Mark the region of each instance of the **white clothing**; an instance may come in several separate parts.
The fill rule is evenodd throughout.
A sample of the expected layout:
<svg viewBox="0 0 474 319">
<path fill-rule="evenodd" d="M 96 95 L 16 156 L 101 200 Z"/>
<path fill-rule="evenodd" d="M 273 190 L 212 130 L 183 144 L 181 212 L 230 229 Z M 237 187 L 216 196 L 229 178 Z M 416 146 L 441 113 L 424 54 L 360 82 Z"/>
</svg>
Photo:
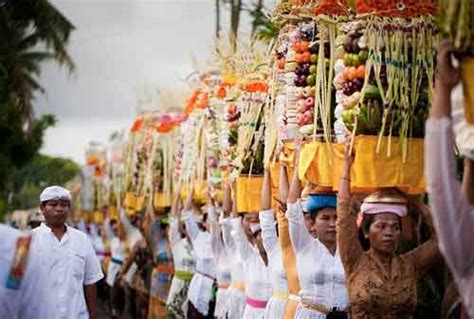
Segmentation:
<svg viewBox="0 0 474 319">
<path fill-rule="evenodd" d="M 470 317 L 474 319 L 474 244 L 474 208 L 463 194 L 460 183 L 456 179 L 456 165 L 453 152 L 454 148 L 454 137 L 452 127 L 452 121 L 448 118 L 430 118 L 426 124 L 425 151 L 425 174 L 427 181 L 433 220 L 439 240 L 439 247 L 453 275 L 467 312 Z"/>
<path fill-rule="evenodd" d="M 109 219 L 104 220 L 104 228 L 108 238 L 110 245 L 111 259 L 109 263 L 107 272 L 106 283 L 111 287 L 113 287 L 115 282 L 116 277 L 124 261 L 125 257 L 125 244 L 121 241 L 119 237 L 114 234 L 111 228 Z"/>
<path fill-rule="evenodd" d="M 239 283 L 245 285 L 245 279 L 242 261 L 238 257 L 237 259 L 238 252 L 236 243 L 232 235 L 232 223 L 230 218 L 225 219 L 221 219 L 222 234 L 224 246 L 228 256 L 233 256 L 235 257 L 230 259 L 231 284 Z M 231 286 L 228 291 L 229 307 L 229 319 L 242 319 L 246 304 L 246 297 L 244 291 Z"/>
<path fill-rule="evenodd" d="M 231 282 L 231 269 L 230 262 L 222 237 L 222 233 L 217 218 L 217 210 L 215 207 L 211 207 L 208 211 L 208 217 L 212 238 L 212 247 L 214 251 L 214 255 L 216 266 L 216 279 L 218 287 L 216 298 L 216 302 L 214 314 L 215 318 L 227 318 L 229 311 L 229 286 Z"/>
<path fill-rule="evenodd" d="M 232 219 L 233 233 L 238 249 L 238 258 L 240 258 L 244 265 L 245 281 L 245 291 L 246 297 L 263 302 L 268 302 L 272 295 L 272 287 L 269 269 L 265 264 L 257 248 L 250 244 L 242 228 L 241 222 L 239 218 Z M 251 306 L 247 301 L 243 317 L 245 319 L 255 319 L 264 318 L 265 312 L 265 308 L 258 308 Z"/>
<path fill-rule="evenodd" d="M 182 238 L 179 231 L 179 223 L 178 219 L 172 216 L 169 216 L 169 238 L 171 246 L 173 262 L 175 271 L 181 271 L 189 273 L 194 273 L 195 269 L 195 257 L 193 249 L 188 239 L 186 238 Z M 175 275 L 173 278 L 167 300 L 167 306 L 175 299 L 175 295 L 179 293 L 183 289 L 187 282 Z"/>
<path fill-rule="evenodd" d="M 34 288 L 36 276 L 34 275 L 35 269 L 30 266 L 33 262 L 31 254 L 28 256 L 27 263 L 22 280 L 18 289 L 7 288 L 6 281 L 11 268 L 16 249 L 17 240 L 22 236 L 26 234 L 18 230 L 0 223 L 0 312 L 0 319 L 32 318 L 31 316 L 39 305 L 40 299 L 31 293 Z"/>
<path fill-rule="evenodd" d="M 133 226 L 128 218 L 125 213 L 125 210 L 122 209 L 120 213 L 120 219 L 126 233 L 127 239 L 127 244 L 129 251 L 132 251 L 136 243 L 140 241 L 143 237 L 139 229 Z M 133 262 L 129 269 L 125 275 L 125 280 L 130 286 L 134 275 L 137 270 L 137 265 Z"/>
<path fill-rule="evenodd" d="M 246 299 L 245 292 L 241 290 L 237 289 L 231 286 L 228 290 L 229 308 L 229 319 L 239 319 L 243 318 L 244 313 L 246 305 Z"/>
<path fill-rule="evenodd" d="M 273 210 L 267 210 L 259 213 L 259 217 L 262 230 L 262 237 L 264 248 L 267 253 L 273 292 L 273 294 L 288 294 L 288 284 L 285 270 L 283 264 L 282 256 L 280 246 L 278 240 L 276 228 L 276 222 L 274 217 Z M 265 312 L 265 318 L 273 319 L 283 318 L 287 301 L 277 296 L 272 296 L 267 304 Z"/>
<path fill-rule="evenodd" d="M 290 237 L 296 256 L 296 261 L 300 286 L 300 297 L 308 302 L 324 306 L 329 309 L 336 307 L 339 309 L 344 309 L 349 305 L 348 294 L 345 282 L 345 273 L 341 259 L 338 250 L 333 256 L 321 242 L 310 235 L 305 225 L 302 208 L 299 201 L 296 203 L 288 203 L 287 208 L 286 216 L 289 222 L 289 229 Z M 300 303 L 294 318 L 314 319 L 315 318 L 322 319 L 327 316 L 315 310 L 307 309 Z"/>
<path fill-rule="evenodd" d="M 94 224 L 90 224 L 90 239 L 92 243 L 94 249 L 96 253 L 97 258 L 102 262 L 104 260 L 105 256 L 105 246 L 102 238 L 99 233 L 99 229 L 98 225 Z"/>
<path fill-rule="evenodd" d="M 40 298 L 41 302 L 35 317 L 40 318 L 69 318 L 73 319 L 90 317 L 88 312 L 84 295 L 84 285 L 91 285 L 103 278 L 101 267 L 90 242 L 85 234 L 68 226 L 66 232 L 59 241 L 50 228 L 43 224 L 32 231 L 32 240 L 30 252 L 34 257 L 35 262 L 31 265 L 35 270 L 39 279 L 39 294 L 35 297 Z"/>
<path fill-rule="evenodd" d="M 188 293 L 188 299 L 193 305 L 202 315 L 207 316 L 209 309 L 209 305 L 212 295 L 212 289 L 215 277 L 216 277 L 216 268 L 214 259 L 214 255 L 212 247 L 212 237 L 209 232 L 200 230 L 192 212 L 185 212 L 183 214 L 187 232 L 194 248 L 196 259 L 196 271 L 191 281 Z"/>
</svg>

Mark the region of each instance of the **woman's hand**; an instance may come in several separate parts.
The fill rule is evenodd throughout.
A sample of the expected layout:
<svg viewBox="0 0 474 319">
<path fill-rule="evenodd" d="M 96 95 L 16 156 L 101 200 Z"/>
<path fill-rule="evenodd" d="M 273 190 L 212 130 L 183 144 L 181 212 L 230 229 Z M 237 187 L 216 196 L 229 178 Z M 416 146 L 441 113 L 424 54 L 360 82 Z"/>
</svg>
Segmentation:
<svg viewBox="0 0 474 319">
<path fill-rule="evenodd" d="M 350 170 L 353 164 L 354 160 L 354 155 L 351 146 L 350 138 L 347 138 L 345 144 L 344 159 L 343 174 L 341 178 L 351 179 L 350 178 Z"/>
<path fill-rule="evenodd" d="M 438 47 L 437 62 L 438 69 L 437 84 L 448 91 L 451 92 L 454 87 L 459 83 L 461 77 L 460 72 L 458 68 L 454 67 L 452 60 L 453 53 L 455 53 L 455 49 L 449 40 L 445 39 L 440 42 Z"/>
<path fill-rule="evenodd" d="M 338 198 L 339 202 L 349 202 L 351 197 L 350 190 L 350 172 L 354 159 L 354 157 L 352 153 L 350 139 L 347 139 L 346 142 L 344 156 L 344 166 L 339 187 Z"/>
</svg>

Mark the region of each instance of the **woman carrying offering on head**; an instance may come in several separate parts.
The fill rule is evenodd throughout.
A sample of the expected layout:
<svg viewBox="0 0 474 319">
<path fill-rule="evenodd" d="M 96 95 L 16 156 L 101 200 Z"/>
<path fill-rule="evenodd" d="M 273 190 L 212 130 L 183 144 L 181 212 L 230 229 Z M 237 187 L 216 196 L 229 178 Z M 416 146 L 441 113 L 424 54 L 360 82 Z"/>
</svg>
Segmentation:
<svg viewBox="0 0 474 319">
<path fill-rule="evenodd" d="M 338 245 L 342 261 L 345 269 L 349 294 L 351 318 L 371 318 L 398 319 L 411 318 L 417 305 L 417 293 L 416 288 L 417 280 L 441 260 L 434 231 L 430 240 L 415 249 L 401 255 L 397 253 L 401 235 L 401 218 L 407 214 L 408 200 L 404 194 L 395 189 L 380 190 L 365 198 L 361 208 L 363 216 L 362 227 L 364 236 L 370 243 L 369 251 L 364 251 L 359 240 L 359 235 L 356 223 L 357 213 L 353 211 L 351 203 L 350 184 L 350 170 L 352 162 L 352 157 L 347 145 L 346 150 L 344 167 L 339 188 L 337 212 L 338 216 L 337 228 L 338 236 Z M 420 203 L 414 202 L 417 207 L 429 222 L 429 209 Z"/>
</svg>

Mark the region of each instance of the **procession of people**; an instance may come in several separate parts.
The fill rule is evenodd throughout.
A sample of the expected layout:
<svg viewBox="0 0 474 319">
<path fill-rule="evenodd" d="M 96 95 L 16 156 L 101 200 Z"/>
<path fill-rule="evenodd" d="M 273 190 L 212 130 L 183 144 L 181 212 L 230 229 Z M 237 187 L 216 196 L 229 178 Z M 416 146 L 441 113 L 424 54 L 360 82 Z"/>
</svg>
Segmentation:
<svg viewBox="0 0 474 319">
<path fill-rule="evenodd" d="M 62 185 L 48 185 L 38 195 L 38 211 L 30 214 L 23 230 L 0 223 L 0 319 L 158 318 L 277 319 L 377 319 L 441 318 L 474 318 L 474 123 L 474 37 L 466 17 L 474 18 L 474 6 L 461 1 L 381 1 L 279 0 L 268 22 L 277 30 L 270 41 L 254 37 L 244 40 L 231 36 L 228 45 L 216 40 L 213 60 L 206 70 L 198 70 L 186 79 L 193 93 L 183 93 L 187 98 L 185 107 L 140 112 L 131 126 L 127 140 L 115 140 L 108 150 L 91 143 L 81 175 L 80 191 L 72 192 Z M 461 106 L 452 101 L 460 85 L 465 104 Z"/>
<path fill-rule="evenodd" d="M 417 305 L 417 284 L 421 277 L 445 258 L 461 296 L 459 318 L 474 317 L 472 242 L 474 181 L 472 161 L 465 159 L 463 183 L 456 181 L 453 158 L 450 154 L 453 144 L 449 93 L 459 80 L 458 71 L 451 64 L 451 48 L 449 42 L 442 42 L 438 54 L 439 73 L 436 84 L 436 97 L 428 120 L 425 157 L 430 206 L 394 188 L 380 189 L 363 198 L 350 194 L 350 171 L 353 160 L 349 145 L 346 146 L 344 165 L 338 192 L 311 185 L 303 187 L 297 173 L 289 178 L 286 165 L 281 165 L 276 195 L 272 193 L 271 170 L 265 170 L 261 192 L 261 211 L 237 211 L 237 189 L 231 181 L 225 184 L 223 198 L 219 200 L 209 193 L 205 201 L 196 201 L 193 189 L 182 202 L 178 188 L 167 216 L 136 211 L 130 218 L 122 211 L 118 220 L 107 215 L 103 224 L 77 224 L 77 230 L 65 222 L 71 218 L 71 194 L 60 186 L 47 187 L 38 198 L 44 223 L 27 234 L 1 224 L 1 276 L 8 280 L 0 289 L 0 318 L 97 318 L 96 285 L 105 277 L 110 318 L 292 318 L 412 318 Z M 430 227 L 430 237 L 422 244 L 412 250 L 400 253 L 403 218 L 409 213 L 419 213 Z M 272 209 L 272 195 L 279 201 L 277 207 Z"/>
</svg>

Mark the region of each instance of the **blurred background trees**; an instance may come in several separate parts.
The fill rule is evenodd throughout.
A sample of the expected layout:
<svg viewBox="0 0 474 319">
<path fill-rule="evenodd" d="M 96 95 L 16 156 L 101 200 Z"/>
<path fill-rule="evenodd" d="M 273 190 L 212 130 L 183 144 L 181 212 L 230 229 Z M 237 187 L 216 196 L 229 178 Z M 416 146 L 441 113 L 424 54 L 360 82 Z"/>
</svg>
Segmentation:
<svg viewBox="0 0 474 319">
<path fill-rule="evenodd" d="M 46 0 L 0 0 L 0 134 L 2 141 L 0 145 L 0 220 L 7 209 L 19 208 L 31 202 L 19 200 L 18 193 L 35 184 L 38 180 L 32 184 L 33 175 L 23 175 L 24 185 L 20 185 L 22 180 L 15 180 L 15 175 L 22 176 L 22 171 L 30 165 L 40 172 L 34 173 L 42 176 L 41 181 L 46 182 L 57 180 L 56 177 L 48 177 L 43 174 L 50 174 L 57 163 L 51 164 L 38 154 L 43 142 L 43 137 L 46 129 L 54 125 L 56 120 L 53 115 L 47 114 L 39 117 L 35 116 L 33 104 L 36 94 L 46 93 L 38 79 L 41 71 L 41 64 L 50 59 L 67 68 L 70 72 L 74 72 L 74 63 L 67 51 L 67 44 L 74 27 L 71 22 Z M 70 171 L 71 167 L 67 167 L 66 172 Z M 67 166 L 73 166 L 68 161 Z M 65 172 L 61 170 L 54 174 Z"/>
</svg>

